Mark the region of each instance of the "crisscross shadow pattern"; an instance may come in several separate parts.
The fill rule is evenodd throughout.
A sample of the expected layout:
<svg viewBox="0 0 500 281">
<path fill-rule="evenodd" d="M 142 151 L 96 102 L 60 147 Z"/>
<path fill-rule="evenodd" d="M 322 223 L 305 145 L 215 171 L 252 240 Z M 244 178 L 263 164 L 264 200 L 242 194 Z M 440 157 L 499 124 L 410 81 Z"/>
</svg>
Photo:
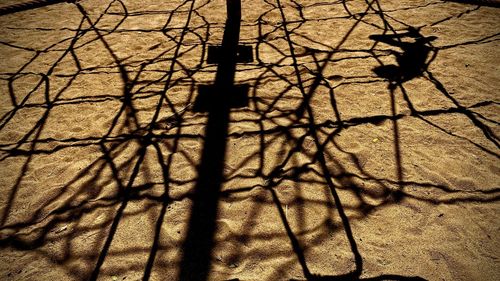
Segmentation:
<svg viewBox="0 0 500 281">
<path fill-rule="evenodd" d="M 83 0 L 57 3 L 0 16 L 0 53 L 0 104 L 0 279 L 131 280 L 417 280 L 498 275 L 496 263 L 499 241 L 487 228 L 500 223 L 495 215 L 500 194 L 498 119 L 498 9 L 436 0 L 423 1 L 203 0 L 143 1 L 107 0 Z M 239 41 L 248 58 L 234 66 L 233 88 L 214 86 L 228 93 L 210 98 L 220 65 L 228 53 L 218 51 L 216 61 L 207 62 L 207 54 L 227 36 L 226 4 L 239 2 Z M 228 94 L 244 90 L 245 102 L 233 107 Z M 482 242 L 465 238 L 473 233 L 484 233 Z M 469 255 L 470 264 L 461 264 L 458 258 Z M 197 97 L 205 91 L 205 97 L 197 106 Z M 220 139 L 212 142 L 211 130 Z M 454 247 L 442 242 L 453 239 Z M 457 37 L 457 28 L 467 30 Z M 472 273 L 480 266 L 484 273 Z"/>
</svg>

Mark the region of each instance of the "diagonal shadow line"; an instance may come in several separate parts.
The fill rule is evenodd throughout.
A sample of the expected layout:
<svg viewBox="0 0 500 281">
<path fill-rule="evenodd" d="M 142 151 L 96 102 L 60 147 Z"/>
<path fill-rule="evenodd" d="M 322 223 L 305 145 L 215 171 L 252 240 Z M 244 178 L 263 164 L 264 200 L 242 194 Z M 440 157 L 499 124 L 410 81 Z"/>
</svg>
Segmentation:
<svg viewBox="0 0 500 281">
<path fill-rule="evenodd" d="M 61 96 L 64 91 L 77 77 L 73 77 L 64 88 L 60 90 L 52 100 L 50 100 L 49 93 L 50 89 L 48 83 L 48 77 L 52 72 L 55 68 L 58 63 L 70 52 L 71 47 L 75 44 L 78 39 L 78 34 L 81 32 L 78 30 L 75 35 L 72 41 L 70 46 L 52 66 L 44 77 L 45 77 L 45 95 L 47 107 L 43 115 L 40 119 L 35 125 L 18 143 L 18 147 L 32 135 L 34 134 L 34 140 L 38 139 L 42 132 L 45 122 L 49 115 L 53 103 Z M 22 172 L 19 176 L 11 190 L 8 197 L 7 204 L 3 211 L 2 216 L 0 220 L 0 225 L 3 225 L 7 219 L 13 204 L 12 204 L 22 180 L 28 168 L 31 161 L 31 156 L 29 156 L 22 168 Z M 30 149 L 33 150 L 36 148 L 36 141 L 32 143 Z M 84 21 L 80 22 L 80 28 L 83 22 Z"/>
<path fill-rule="evenodd" d="M 92 22 L 85 9 L 78 3 L 75 4 L 83 17 L 88 23 L 90 27 L 96 34 L 98 38 L 103 44 L 110 54 L 117 65 L 119 69 L 121 78 L 124 84 L 123 95 L 123 105 L 120 111 L 124 110 L 128 110 L 131 112 L 126 116 L 130 116 L 136 128 L 139 128 L 139 123 L 137 119 L 135 110 L 132 104 L 131 89 L 134 83 L 139 77 L 140 73 L 137 74 L 134 81 L 130 81 L 127 71 L 125 67 L 120 61 L 121 61 L 116 55 L 99 30 L 96 26 L 97 23 Z M 115 119 L 112 124 L 116 124 L 121 114 L 117 114 Z M 125 20 L 127 12 L 118 24 L 117 27 Z M 107 135 L 109 135 L 113 129 L 115 125 L 112 125 L 110 130 Z M 126 121 L 125 126 L 129 126 L 128 122 L 130 118 L 127 118 Z"/>
<path fill-rule="evenodd" d="M 70 40 L 70 46 L 64 50 L 63 54 L 56 61 L 46 74 L 37 74 L 42 76 L 42 78 L 37 84 L 23 99 L 20 104 L 16 105 L 14 109 L 10 111 L 0 118 L 1 122 L 0 126 L 0 130 L 13 118 L 17 111 L 25 105 L 32 93 L 39 89 L 45 80 L 45 86 L 47 89 L 48 78 L 52 73 L 55 67 L 70 51 L 72 55 L 74 50 L 77 42 L 88 30 L 83 29 L 83 23 L 85 22 L 85 18 L 82 18 L 77 29 L 74 30 L 76 35 L 71 38 L 64 39 L 58 43 L 54 44 L 42 51 L 36 51 L 36 54 L 24 65 L 14 74 L 9 79 L 9 91 L 13 90 L 12 85 L 12 79 L 19 74 L 32 63 L 33 63 L 38 56 L 43 52 L 45 52 L 52 47 L 60 43 L 65 41 Z M 64 91 L 67 88 L 80 72 L 81 68 L 77 73 L 70 76 L 71 80 L 59 93 L 56 97 L 59 97 Z M 25 141 L 33 132 L 36 128 L 35 126 L 20 142 Z M 57 102 L 58 98 L 55 98 L 54 100 L 50 102 L 50 106 L 53 107 Z M 103 15 L 100 15 L 95 23 L 99 22 Z M 106 11 L 110 8 L 111 4 L 107 7 Z M 10 96 L 15 95 L 12 91 Z M 45 94 L 47 100 L 47 91 Z M 48 101 L 45 103 L 49 103 Z"/>
<path fill-rule="evenodd" d="M 75 44 L 79 38 L 81 38 L 82 33 L 86 32 L 81 29 L 81 25 L 84 19 L 83 18 L 80 24 L 80 28 L 77 31 L 77 35 L 72 39 L 72 43 L 67 50 L 66 50 L 61 58 L 59 58 L 49 71 L 46 76 L 47 78 L 51 74 L 54 68 L 61 60 L 65 55 L 72 51 Z M 76 74 L 70 77 L 71 79 L 63 89 L 59 91 L 55 98 L 51 102 L 49 95 L 47 90 L 45 94 L 47 108 L 49 111 L 57 101 L 59 97 L 64 91 L 71 83 L 76 77 L 79 73 L 78 71 Z M 20 243 L 19 246 L 23 248 L 26 246 L 29 248 L 37 247 L 36 246 L 43 242 L 43 239 L 46 233 L 45 232 L 32 243 L 26 243 L 13 239 L 13 241 L 15 244 Z M 45 229 L 49 228 L 55 224 L 56 222 L 61 220 L 56 218 L 56 219 L 51 221 L 45 228 Z M 64 207 L 55 211 L 57 213 L 61 213 L 69 209 Z M 30 141 L 33 145 L 33 146 L 37 144 L 38 137 L 36 137 L 34 141 Z M 40 129 L 37 133 L 37 136 L 40 134 Z M 24 173 L 24 169 L 21 175 L 21 177 Z M 7 242 L 12 239 L 7 239 L 6 242 Z M 32 133 L 31 131 L 28 135 Z M 98 20 L 100 20 L 100 16 Z"/>
<path fill-rule="evenodd" d="M 170 200 L 168 193 L 169 189 L 170 179 L 169 175 L 172 164 L 174 153 L 177 152 L 180 138 L 181 128 L 179 127 L 175 136 L 174 143 L 166 164 L 165 163 L 160 147 L 157 143 L 152 143 L 157 152 L 158 159 L 162 168 L 162 173 L 164 181 L 164 188 L 162 207 L 156 223 L 153 241 L 144 272 L 143 279 L 145 281 L 149 280 L 150 278 L 158 250 L 162 226 Z M 166 101 L 174 113 L 175 119 L 180 119 L 180 115 L 175 109 L 173 105 L 166 95 L 171 83 L 172 75 L 177 59 L 173 59 L 171 64 L 170 73 L 165 84 L 165 86 L 149 126 L 149 134 L 152 134 L 153 124 L 158 120 L 160 111 L 164 101 Z M 184 30 L 188 29 L 194 9 L 195 1 L 192 1 L 189 10 Z M 179 43 L 174 53 L 174 58 L 180 56 L 179 52 L 183 44 Z M 185 34 L 183 32 L 179 41 L 182 42 Z M 176 10 L 183 6 L 187 1 L 180 5 Z M 168 20 L 167 22 L 164 28 L 168 25 Z"/>
<path fill-rule="evenodd" d="M 414 75 L 417 75 L 420 70 L 414 67 L 407 67 L 400 65 L 400 71 L 403 78 L 397 79 L 389 83 L 388 87 L 390 94 L 390 104 L 393 128 L 393 132 L 394 154 L 396 166 L 397 188 L 392 195 L 392 199 L 396 202 L 402 201 L 403 194 L 401 182 L 404 180 L 403 175 L 399 128 L 396 117 L 397 115 L 395 93 L 396 88 L 400 89 L 411 113 L 411 115 L 414 115 L 416 111 L 403 86 L 403 82 L 407 80 L 412 79 Z M 370 6 L 379 16 L 384 25 L 383 35 L 377 38 L 371 49 L 372 51 L 378 42 L 383 42 L 394 46 L 398 46 L 403 49 L 407 46 L 401 39 L 402 36 L 398 35 L 397 33 L 390 23 L 386 20 L 384 11 L 379 1 L 375 0 L 377 9 Z M 427 67 L 430 62 L 426 63 L 427 53 L 424 52 L 431 50 L 423 43 L 415 44 L 411 45 L 415 49 L 409 49 L 407 52 L 411 50 L 415 53 L 422 53 L 423 59 L 421 62 L 425 68 Z M 390 30 L 393 32 L 394 36 L 385 34 Z M 383 65 L 382 61 L 379 58 L 375 57 L 378 62 Z M 368 0 L 364 1 L 368 4 Z"/>
<path fill-rule="evenodd" d="M 144 160 L 147 147 L 151 142 L 151 133 L 144 138 L 139 154 L 139 158 L 135 166 L 132 174 L 126 187 L 122 189 L 123 195 L 122 203 L 117 212 L 109 231 L 109 233 L 103 248 L 98 258 L 96 266 L 90 277 L 93 280 L 97 279 L 100 269 L 102 266 L 106 257 L 117 229 L 119 222 L 130 199 L 130 190 L 137 175 L 142 162 Z M 133 120 L 137 128 L 139 127 L 138 121 L 136 117 L 135 110 L 131 102 L 130 95 L 130 91 L 132 87 L 136 82 L 141 72 L 138 73 L 133 81 L 129 82 L 127 71 L 113 52 L 98 30 L 88 17 L 83 7 L 77 4 L 80 11 L 84 16 L 97 34 L 99 38 L 103 43 L 114 59 L 118 66 L 120 71 L 121 77 L 125 85 L 124 88 L 124 93 L 125 97 L 123 105 L 113 122 L 106 136 L 110 134 L 116 126 L 119 117 L 124 110 L 129 110 Z M 108 155 L 108 161 L 113 168 L 113 163 L 111 155 L 105 151 L 105 155 Z M 181 47 L 181 44 L 177 44 L 176 55 L 179 56 L 179 51 Z M 157 107 L 156 116 L 161 107 L 161 101 Z M 154 261 L 154 255 L 151 255 L 150 264 Z M 127 118 L 125 126 L 129 125 Z M 113 169 L 115 175 L 117 169 Z M 167 207 L 164 204 L 164 209 Z"/>
<path fill-rule="evenodd" d="M 391 278 L 393 277 L 390 277 L 394 275 L 383 275 L 386 276 L 387 278 Z M 399 116 L 397 117 L 388 117 L 394 119 L 396 118 L 399 118 Z M 262 135 L 263 135 L 263 134 L 262 133 Z"/>
<path fill-rule="evenodd" d="M 97 280 L 101 268 L 104 262 L 116 232 L 120 221 L 131 197 L 131 190 L 134 182 L 139 172 L 147 151 L 147 145 L 143 141 L 138 152 L 139 156 L 135 164 L 131 175 L 126 186 L 120 190 L 123 196 L 121 204 L 116 213 L 109 230 L 108 234 L 101 251 L 97 259 L 95 267 L 90 276 L 90 280 Z M 98 38 L 104 45 L 116 63 L 120 71 L 121 77 L 124 84 L 124 96 L 123 105 L 112 124 L 106 136 L 109 136 L 117 124 L 117 121 L 123 110 L 129 111 L 128 118 L 126 118 L 124 126 L 130 127 L 129 118 L 135 123 L 135 127 L 138 129 L 139 125 L 136 114 L 136 111 L 131 102 L 130 94 L 130 90 L 134 82 L 138 79 L 140 72 L 136 75 L 134 80 L 130 81 L 126 70 L 103 36 L 97 28 L 95 23 L 89 18 L 84 8 L 77 2 L 76 6 L 84 18 L 95 32 Z M 119 187 L 118 172 L 110 154 L 111 151 L 106 149 L 102 143 L 102 148 L 104 153 L 104 157 L 111 167 L 114 176 L 118 181 Z M 125 20 L 126 16 L 120 21 L 119 25 Z"/>
<path fill-rule="evenodd" d="M 457 106 L 457 108 L 461 109 L 463 113 L 476 127 L 480 129 L 485 137 L 498 148 L 500 148 L 499 138 L 496 135 L 490 128 L 477 119 L 471 111 L 464 107 L 454 98 L 450 95 L 442 83 L 434 77 L 434 76 L 430 71 L 426 71 L 428 78 L 435 86 L 438 90 Z"/>
<path fill-rule="evenodd" d="M 32 74 L 43 76 L 40 80 L 30 92 L 24 97 L 20 103 L 18 103 L 15 100 L 13 85 L 14 78 L 22 73 L 24 69 L 34 62 L 40 55 L 43 51 L 36 51 L 34 56 L 26 63 L 14 74 L 12 74 L 8 80 L 9 82 L 9 95 L 11 96 L 11 100 L 15 103 L 14 109 L 4 114 L 0 119 L 0 130 L 2 130 L 16 114 L 18 110 L 24 106 L 32 94 L 36 92 L 46 81 L 46 78 L 49 77 L 55 67 L 67 54 L 75 45 L 77 41 L 85 32 L 82 27 L 84 20 L 82 19 L 79 24 L 74 36 L 65 40 L 71 40 L 68 48 L 64 50 L 63 54 L 52 66 L 47 73 L 34 73 Z M 56 99 L 52 102 L 56 103 Z"/>
<path fill-rule="evenodd" d="M 143 279 L 145 281 L 149 280 L 154 264 L 158 250 L 160 242 L 161 232 L 162 227 L 166 214 L 167 208 L 171 202 L 171 200 L 169 197 L 169 176 L 174 154 L 177 150 L 179 138 L 175 139 L 174 147 L 171 153 L 168 157 L 166 164 L 165 163 L 163 155 L 161 149 L 157 143 L 152 143 L 157 153 L 158 161 L 162 168 L 162 174 L 164 181 L 164 192 L 161 197 L 162 201 L 162 206 L 155 226 L 153 242 L 151 248 L 144 272 Z"/>
<path fill-rule="evenodd" d="M 281 202 L 280 202 L 275 190 L 270 186 L 266 187 L 270 192 L 276 207 L 279 213 L 281 221 L 285 229 L 286 233 L 290 240 L 291 245 L 294 252 L 296 253 L 298 261 L 303 269 L 304 276 L 308 279 L 312 276 L 307 264 L 302 248 L 298 240 L 294 234 L 287 220 L 285 212 L 283 209 Z"/>
<path fill-rule="evenodd" d="M 76 0 L 32 0 L 28 2 L 23 2 L 8 6 L 0 8 L 0 16 L 24 11 L 38 8 L 46 6 L 60 3 L 65 2 L 73 2 Z"/>
<path fill-rule="evenodd" d="M 436 48 L 431 45 L 434 51 L 432 57 L 426 64 L 423 74 L 427 74 L 424 77 L 435 85 L 436 88 L 448 99 L 456 106 L 459 113 L 463 113 L 473 124 L 483 132 L 484 136 L 494 144 L 497 148 L 500 147 L 498 140 L 498 138 L 490 128 L 486 125 L 481 122 L 474 114 L 474 113 L 467 108 L 463 107 L 458 101 L 449 94 L 442 83 L 437 79 L 433 75 L 426 67 L 437 57 L 438 50 L 442 48 Z M 396 83 L 396 86 L 400 88 L 406 101 L 413 116 L 415 116 L 436 127 L 438 126 L 429 121 L 422 117 L 419 113 L 414 107 L 403 85 L 403 81 Z M 377 1 L 380 16 L 383 21 L 387 32 L 387 28 L 391 29 L 395 34 L 397 34 L 395 30 L 388 22 L 385 18 L 385 15 L 380 5 Z M 496 36 L 497 34 L 486 37 L 487 38 L 491 38 Z M 400 37 L 396 37 L 399 42 L 401 43 Z M 390 87 L 392 93 L 394 89 Z M 478 41 L 478 42 L 483 40 L 484 38 Z M 487 148 L 481 148 L 484 150 Z M 377 59 L 380 63 L 382 62 Z"/>
<path fill-rule="evenodd" d="M 100 270 L 102 266 L 107 255 L 116 232 L 120 221 L 127 206 L 131 196 L 131 190 L 134 182 L 140 170 L 140 166 L 145 158 L 147 147 L 142 145 L 138 153 L 139 155 L 134 167 L 133 171 L 129 179 L 128 183 L 123 192 L 123 198 L 121 204 L 118 209 L 109 230 L 108 235 L 105 241 L 96 263 L 96 265 L 89 278 L 89 280 L 97 280 Z"/>
<path fill-rule="evenodd" d="M 111 160 L 112 159 L 110 155 L 107 154 L 109 153 L 104 153 L 110 157 L 107 157 Z M 36 144 L 38 142 L 34 141 L 33 144 Z M 114 127 L 113 125 L 112 127 Z M 115 168 L 115 170 L 116 170 L 116 169 Z M 115 172 L 115 174 L 116 174 L 116 173 Z"/>
<path fill-rule="evenodd" d="M 342 206 L 342 203 L 333 183 L 323 154 L 323 153 L 317 153 L 318 161 L 323 171 L 328 186 L 332 195 L 343 224 L 345 232 L 355 259 L 355 268 L 351 275 L 358 276 L 361 274 L 363 264 L 362 257 L 357 247 L 348 218 Z M 286 19 L 280 0 L 277 1 L 284 24 L 283 26 L 287 39 L 292 57 L 297 79 L 299 82 L 299 88 L 304 98 L 303 105 L 309 116 L 312 136 L 315 144 L 318 150 L 321 147 L 319 138 L 313 125 L 314 123 L 312 111 L 308 102 L 308 101 L 317 88 L 321 83 L 321 78 L 318 74 L 306 94 L 300 74 L 296 57 L 294 53 L 293 43 L 292 41 L 286 25 Z M 353 25 L 334 49 L 338 49 L 347 39 L 361 21 L 366 13 L 374 2 L 373 0 L 368 6 L 363 15 L 357 19 Z M 329 59 L 333 56 L 334 52 L 328 54 L 326 62 L 320 67 L 318 73 L 322 74 L 327 65 Z M 303 268 L 305 275 L 309 271 L 307 268 Z"/>
</svg>

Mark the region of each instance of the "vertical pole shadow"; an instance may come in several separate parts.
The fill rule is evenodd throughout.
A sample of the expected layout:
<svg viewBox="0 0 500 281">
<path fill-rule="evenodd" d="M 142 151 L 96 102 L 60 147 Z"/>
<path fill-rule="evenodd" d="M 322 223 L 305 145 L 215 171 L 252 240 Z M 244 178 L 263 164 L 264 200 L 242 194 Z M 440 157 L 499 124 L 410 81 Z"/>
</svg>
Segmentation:
<svg viewBox="0 0 500 281">
<path fill-rule="evenodd" d="M 231 101 L 237 89 L 234 85 L 237 58 L 241 16 L 241 0 L 227 0 L 227 16 L 221 49 L 223 56 L 219 59 L 215 81 L 215 85 L 209 87 L 210 99 L 206 99 L 199 105 L 208 111 L 208 119 L 206 128 L 205 141 L 202 153 L 201 163 L 198 170 L 198 179 L 195 189 L 187 235 L 182 248 L 183 252 L 179 276 L 179 280 L 207 280 L 210 267 L 211 253 L 214 242 L 214 235 L 216 228 L 216 223 L 219 194 L 224 180 L 223 170 L 225 155 Z M 201 91 L 198 98 L 202 98 Z"/>
</svg>

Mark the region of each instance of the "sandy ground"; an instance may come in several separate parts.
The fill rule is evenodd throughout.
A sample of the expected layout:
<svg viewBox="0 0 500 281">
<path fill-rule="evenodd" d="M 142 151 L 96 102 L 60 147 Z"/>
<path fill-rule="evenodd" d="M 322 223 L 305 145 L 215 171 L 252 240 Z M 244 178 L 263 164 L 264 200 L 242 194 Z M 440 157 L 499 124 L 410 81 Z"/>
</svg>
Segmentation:
<svg viewBox="0 0 500 281">
<path fill-rule="evenodd" d="M 206 63 L 208 46 L 221 44 L 226 18 L 226 3 L 222 0 L 140 0 L 82 0 L 75 3 L 60 3 L 0 16 L 0 280 L 175 280 L 179 279 L 240 280 L 500 280 L 500 204 L 499 126 L 500 52 L 500 8 L 434 0 L 317 1 L 309 0 L 242 0 L 240 43 L 252 47 L 253 61 L 237 64 L 235 84 L 248 86 L 247 106 L 231 108 L 227 136 L 216 141 L 226 149 L 224 163 L 208 157 L 202 160 L 207 124 L 212 116 L 205 111 L 193 110 L 200 88 L 214 83 L 218 66 Z M 224 177 L 205 186 L 198 176 L 203 169 L 221 167 Z M 0 8 L 19 2 L 1 1 Z M 216 203 L 211 208 L 202 204 L 211 200 Z M 208 265 L 205 273 L 196 262 Z M 189 245 L 201 245 L 201 249 L 188 249 Z"/>
</svg>

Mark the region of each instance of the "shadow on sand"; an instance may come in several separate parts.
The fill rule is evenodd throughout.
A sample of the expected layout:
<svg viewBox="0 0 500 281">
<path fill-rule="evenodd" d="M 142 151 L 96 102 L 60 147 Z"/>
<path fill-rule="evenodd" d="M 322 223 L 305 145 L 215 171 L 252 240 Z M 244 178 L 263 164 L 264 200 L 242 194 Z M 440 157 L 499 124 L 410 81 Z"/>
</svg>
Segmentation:
<svg viewBox="0 0 500 281">
<path fill-rule="evenodd" d="M 40 117 L 30 129 L 15 142 L 0 145 L 2 162 L 15 158 L 23 163 L 11 185 L 6 188 L 0 224 L 0 245 L 3 249 L 35 250 L 63 239 L 65 255 L 44 253 L 53 265 L 62 267 L 75 279 L 96 280 L 103 277 L 104 262 L 111 256 L 130 255 L 138 249 L 129 249 L 117 253 L 110 250 L 130 202 L 144 202 L 160 210 L 148 221 L 154 230 L 150 244 L 140 249 L 148 255 L 145 264 L 114 264 L 110 266 L 116 272 L 131 270 L 143 272 L 142 280 L 149 280 L 155 270 L 179 268 L 178 278 L 182 280 L 208 280 L 210 275 L 217 228 L 217 215 L 220 199 L 261 188 L 272 200 L 256 201 L 238 236 L 243 240 L 259 239 L 265 241 L 279 235 L 289 243 L 281 246 L 290 252 L 306 280 L 425 280 L 420 277 L 387 274 L 362 279 L 363 261 L 348 211 L 357 211 L 359 220 L 365 219 L 371 212 L 409 197 L 431 203 L 496 202 L 500 197 L 498 188 L 474 193 L 424 181 L 409 181 L 404 178 L 398 122 L 405 118 L 417 118 L 449 137 L 465 141 L 486 154 L 498 158 L 498 153 L 483 143 L 498 145 L 498 138 L 487 124 L 488 118 L 473 110 L 495 103 L 488 101 L 464 107 L 428 69 L 440 49 L 490 42 L 496 39 L 495 35 L 439 48 L 432 46 L 435 36 L 424 37 L 418 29 L 405 24 L 407 30 L 399 33 L 387 20 L 378 0 L 368 1 L 363 12 L 355 13 L 350 10 L 349 0 L 315 4 L 343 12 L 341 19 L 352 25 L 335 46 L 326 45 L 297 31 L 306 23 L 318 20 L 305 18 L 303 10 L 307 7 L 297 3 L 288 7 L 297 13 L 297 19 L 289 20 L 281 2 L 264 1 L 266 8 L 251 27 L 259 31 L 252 41 L 256 64 L 251 49 L 240 46 L 241 0 L 229 0 L 222 44 L 218 49 L 208 47 L 209 30 L 214 24 L 206 21 L 199 10 L 213 2 L 208 0 L 200 4 L 187 0 L 167 11 L 145 11 L 129 13 L 124 2 L 112 0 L 100 16 L 91 19 L 82 5 L 74 4 L 82 16 L 72 36 L 56 44 L 69 43 L 49 69 L 37 75 L 40 79 L 26 97 L 19 101 L 14 82 L 25 75 L 35 75 L 25 70 L 45 53 L 53 52 L 52 47 L 36 51 L 27 46 L 15 48 L 34 54 L 16 73 L 4 73 L 12 102 L 11 109 L 0 117 L 0 132 L 13 123 L 24 108 L 36 108 L 42 112 Z M 293 228 L 276 190 L 285 180 L 306 187 L 318 184 L 326 190 L 328 201 L 323 206 L 340 218 L 335 230 L 345 236 L 352 258 L 352 265 L 347 273 L 321 276 L 311 271 L 301 240 L 304 234 Z M 329 81 L 324 69 L 339 61 L 333 54 L 346 54 L 342 59 L 370 59 L 381 62 L 374 46 L 381 43 L 400 49 L 389 54 L 395 56 L 397 65 L 381 65 L 373 69 L 376 75 L 350 77 L 342 85 L 361 83 L 388 83 L 392 110 L 383 114 L 345 118 L 337 105 L 336 88 Z M 29 218 L 11 224 L 8 219 L 24 207 L 15 203 L 34 158 L 53 155 L 68 148 L 95 148 L 101 154 L 76 173 L 55 192 L 47 195 L 43 204 L 30 206 Z M 345 164 L 328 148 L 338 148 L 335 140 L 340 134 L 357 126 L 379 124 L 386 121 L 392 124 L 391 146 L 395 178 L 381 178 L 367 170 L 356 153 L 342 151 L 351 161 Z M 95 136 L 42 138 L 42 131 L 54 108 L 74 105 L 99 104 L 110 100 L 120 104 L 105 134 Z M 127 61 L 118 57 L 108 41 L 111 34 L 143 31 L 160 33 L 175 46 L 146 60 Z M 170 227 L 173 223 L 164 219 L 174 200 L 191 200 L 192 204 L 186 237 L 181 244 L 182 256 L 179 262 L 158 264 L 163 226 Z M 76 79 L 89 73 L 103 74 L 115 70 L 123 85 L 119 96 L 103 95 L 98 97 L 84 94 L 76 98 L 67 98 L 63 95 Z M 416 110 L 404 87 L 406 81 L 422 76 L 455 106 L 447 109 Z M 242 167 L 253 160 L 257 167 L 246 174 L 226 175 L 224 171 L 228 141 L 253 136 L 255 152 L 240 161 Z M 192 162 L 198 174 L 187 180 L 173 178 L 174 155 L 182 154 L 180 143 L 184 140 L 204 140 L 200 163 Z M 427 117 L 451 114 L 465 115 L 486 137 L 480 141 L 462 137 Z M 380 34 L 369 36 L 374 41 L 371 49 L 346 50 L 342 47 L 359 25 L 367 23 L 366 15 L 378 16 Z M 113 66 L 82 67 L 76 50 L 92 42 L 98 42 L 111 57 Z M 280 232 L 257 237 L 253 236 L 253 223 L 265 206 L 271 206 L 278 212 Z M 159 30 L 131 30 L 120 25 L 130 17 L 164 13 L 167 23 Z M 76 71 L 67 77 L 67 83 L 57 90 L 49 87 L 49 82 L 56 78 L 55 69 L 65 57 L 75 61 Z M 72 244 L 76 236 L 90 231 L 100 242 L 88 246 L 91 254 L 72 253 Z M 325 94 L 322 100 L 333 112 L 327 121 L 319 122 L 314 119 L 312 98 L 319 92 Z M 236 65 L 241 61 L 262 71 L 240 85 L 235 85 Z M 141 125 L 136 101 L 157 97 L 149 122 Z M 409 186 L 455 195 L 451 200 L 411 195 L 404 189 Z M 189 119 L 192 112 L 208 114 L 204 134 L 184 133 L 186 127 L 200 125 Z M 107 212 L 106 221 L 91 227 L 79 225 L 82 217 L 95 210 Z M 196 79 L 195 74 L 207 71 L 205 62 L 218 64 L 214 84 L 206 85 Z M 222 185 L 232 178 L 265 180 L 266 185 L 238 186 L 222 191 Z M 138 183 L 141 171 L 151 172 L 149 164 L 159 167 L 161 180 Z M 360 206 L 352 207 L 342 201 L 333 179 L 343 182 L 342 191 L 351 193 Z M 400 88 L 411 114 L 395 112 L 395 88 Z M 201 51 L 195 66 L 188 67 L 178 61 L 197 46 Z M 194 191 L 172 199 L 169 192 L 172 184 L 179 186 L 194 185 Z M 229 123 L 250 122 L 259 129 L 228 133 Z M 154 64 L 162 65 L 159 78 L 141 82 L 141 76 Z M 183 102 L 173 99 L 169 90 L 179 84 L 190 90 Z M 230 110 L 244 110 L 257 118 L 243 121 L 231 119 Z M 266 249 L 257 253 L 263 260 L 283 258 L 278 249 Z M 57 226 L 74 223 L 76 230 L 61 233 L 56 239 L 49 237 Z M 351 179 L 362 179 L 378 185 L 384 190 L 376 194 Z M 320 249 L 331 234 L 324 232 L 306 247 Z M 275 80 L 283 84 L 273 92 L 264 94 L 259 92 Z M 74 268 L 68 260 L 86 260 L 92 268 Z M 271 279 L 282 279 L 285 267 L 272 269 Z M 268 153 L 268 146 L 277 143 L 283 148 L 279 155 Z M 296 211 L 303 214 L 309 199 L 301 197 Z M 263 50 L 273 50 L 276 60 L 270 62 L 264 59 Z M 301 46 L 292 38 L 299 38 L 324 49 Z M 364 200 L 366 193 L 382 203 L 374 207 Z M 187 18 L 183 26 L 170 24 L 174 16 Z M 336 264 L 326 264 L 332 273 L 347 272 Z M 46 99 L 39 103 L 29 102 L 29 97 L 38 93 Z M 296 155 L 310 155 L 307 163 L 294 163 Z M 266 19 L 271 12 L 278 16 L 278 23 L 270 24 Z M 155 185 L 162 188 L 162 195 L 148 193 Z M 104 188 L 115 188 L 113 195 L 100 195 Z M 132 143 L 138 148 L 131 156 L 125 152 Z M 311 174 L 321 177 L 320 182 L 302 176 Z M 147 88 L 152 85 L 163 85 L 161 90 L 152 91 Z M 326 226 L 330 218 L 318 218 L 322 226 Z M 169 117 L 161 119 L 160 112 L 172 112 Z M 273 158 L 272 167 L 264 167 L 268 158 Z M 109 21 L 103 28 L 98 26 L 103 18 Z M 45 6 L 57 1 L 37 1 Z M 81 42 L 88 34 L 93 34 L 93 39 Z M 202 24 L 193 27 L 192 17 Z M 164 68 L 166 55 L 171 67 Z M 149 50 L 159 48 L 156 41 Z M 279 72 L 284 68 L 290 69 L 290 73 Z M 147 213 L 146 207 L 136 212 Z M 299 55 L 299 47 L 307 51 Z M 146 161 L 152 153 L 154 161 Z M 241 248 L 232 253 L 237 257 Z M 351 165 L 357 169 L 353 175 Z M 23 10 L 11 8 L 10 12 Z"/>
</svg>

